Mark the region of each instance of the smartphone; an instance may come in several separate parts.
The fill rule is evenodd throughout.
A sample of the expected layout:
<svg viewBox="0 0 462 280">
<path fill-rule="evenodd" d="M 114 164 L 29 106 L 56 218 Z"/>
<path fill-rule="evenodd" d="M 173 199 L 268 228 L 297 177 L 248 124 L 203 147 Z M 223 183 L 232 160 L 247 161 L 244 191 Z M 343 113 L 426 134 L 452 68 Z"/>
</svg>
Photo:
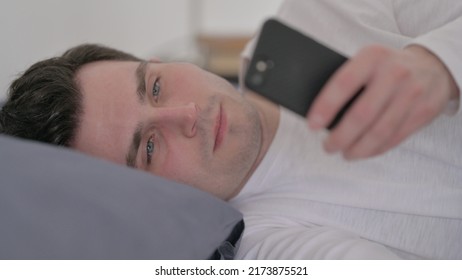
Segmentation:
<svg viewBox="0 0 462 280">
<path fill-rule="evenodd" d="M 330 77 L 342 64 L 346 62 L 347 58 L 305 35 L 274 19 L 269 19 L 264 24 L 258 39 L 254 53 L 247 70 L 244 81 L 247 88 L 305 117 L 317 95 Z M 342 108 L 333 121 L 329 124 L 328 129 L 333 129 L 360 93 L 358 93 Z"/>
</svg>

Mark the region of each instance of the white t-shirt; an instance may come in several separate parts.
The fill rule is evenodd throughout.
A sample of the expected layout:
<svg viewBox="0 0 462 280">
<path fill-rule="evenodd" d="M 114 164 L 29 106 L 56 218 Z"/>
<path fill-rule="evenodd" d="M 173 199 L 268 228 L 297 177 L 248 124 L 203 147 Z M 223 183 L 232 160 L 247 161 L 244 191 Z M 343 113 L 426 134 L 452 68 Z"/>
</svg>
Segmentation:
<svg viewBox="0 0 462 280">
<path fill-rule="evenodd" d="M 403 258 L 462 258 L 462 145 L 455 143 L 456 139 L 440 146 L 433 142 L 431 137 L 425 137 L 426 132 L 440 129 L 439 122 L 445 122 L 447 117 L 443 117 L 421 134 L 383 156 L 355 162 L 345 162 L 341 156 L 326 155 L 322 149 L 322 135 L 314 134 L 307 129 L 305 120 L 282 108 L 280 124 L 273 142 L 263 160 L 242 191 L 229 202 L 244 214 L 246 228 L 237 258 L 269 258 L 273 259 L 310 258 L 392 258 L 392 252 Z M 391 251 L 361 239 L 359 237 L 387 246 Z"/>
<path fill-rule="evenodd" d="M 304 258 L 406 258 L 462 258 L 462 113 L 452 116 L 442 115 L 430 125 L 393 150 L 380 157 L 354 162 L 346 162 L 339 156 L 328 155 L 323 152 L 321 141 L 323 135 L 311 133 L 307 128 L 305 120 L 287 111 L 282 109 L 280 125 L 268 153 L 240 194 L 230 202 L 242 212 L 247 225 L 237 258 Z M 329 42 L 349 56 L 364 45 L 379 42 L 386 45 L 399 47 L 414 42 L 428 42 L 438 50 L 438 56 L 448 58 L 455 67 L 451 72 L 460 73 L 460 57 L 456 57 L 450 43 L 433 42 L 431 38 L 446 38 L 450 32 L 442 29 L 451 29 L 442 20 L 437 33 L 420 30 L 414 9 L 426 14 L 432 10 L 432 18 L 441 19 L 443 13 L 435 7 L 454 3 L 447 15 L 447 21 L 454 18 L 453 10 L 462 11 L 455 1 L 425 1 L 325 1 L 286 1 L 280 12 L 280 17 L 294 26 L 303 26 L 308 33 L 319 35 L 324 43 Z M 435 28 L 426 17 L 420 24 Z M 425 2 L 429 10 L 421 9 L 417 3 Z M 461 31 L 460 17 L 454 21 Z M 426 33 L 415 40 L 411 37 Z M 408 20 L 410 25 L 403 25 L 403 20 Z M 460 74 L 456 79 L 460 82 Z"/>
</svg>

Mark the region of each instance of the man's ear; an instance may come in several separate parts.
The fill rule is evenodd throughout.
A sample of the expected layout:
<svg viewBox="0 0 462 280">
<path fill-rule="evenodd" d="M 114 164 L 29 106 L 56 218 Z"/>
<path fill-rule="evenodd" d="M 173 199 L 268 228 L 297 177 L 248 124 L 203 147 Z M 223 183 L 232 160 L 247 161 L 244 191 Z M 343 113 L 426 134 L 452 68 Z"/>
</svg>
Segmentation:
<svg viewBox="0 0 462 280">
<path fill-rule="evenodd" d="M 149 60 L 149 62 L 154 63 L 161 63 L 162 62 L 159 58 L 155 57 L 151 57 Z"/>
</svg>

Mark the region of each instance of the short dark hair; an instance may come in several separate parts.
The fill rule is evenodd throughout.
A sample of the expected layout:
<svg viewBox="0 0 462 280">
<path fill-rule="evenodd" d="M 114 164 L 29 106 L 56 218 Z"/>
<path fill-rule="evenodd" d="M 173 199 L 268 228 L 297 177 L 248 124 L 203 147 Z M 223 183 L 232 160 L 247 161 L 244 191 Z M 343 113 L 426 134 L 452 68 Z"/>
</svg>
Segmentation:
<svg viewBox="0 0 462 280">
<path fill-rule="evenodd" d="M 77 71 L 84 65 L 92 62 L 108 60 L 123 61 L 141 61 L 140 59 L 130 54 L 104 46 L 93 44 L 83 44 L 70 49 L 60 56 L 44 60 L 34 64 L 12 83 L 8 91 L 8 99 L 0 111 L 0 132 L 18 137 L 40 141 L 63 146 L 69 146 L 75 137 L 75 132 L 79 124 L 82 99 L 78 83 L 75 78 Z"/>
</svg>

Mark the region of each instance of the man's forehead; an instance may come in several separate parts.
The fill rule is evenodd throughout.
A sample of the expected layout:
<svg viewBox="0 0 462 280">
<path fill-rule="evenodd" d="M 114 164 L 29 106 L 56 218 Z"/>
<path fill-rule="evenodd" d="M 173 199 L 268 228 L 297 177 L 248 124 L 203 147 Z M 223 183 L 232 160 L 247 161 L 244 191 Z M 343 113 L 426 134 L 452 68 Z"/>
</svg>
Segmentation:
<svg viewBox="0 0 462 280">
<path fill-rule="evenodd" d="M 104 159 L 121 164 L 125 164 L 125 158 L 126 146 L 129 145 L 131 137 L 128 133 L 130 130 L 120 125 L 114 123 L 110 124 L 103 124 L 93 120 L 90 122 L 83 121 L 76 135 L 74 142 L 72 143 L 72 147 L 86 154 Z"/>
<path fill-rule="evenodd" d="M 80 74 L 79 81 L 82 94 L 82 113 L 73 146 L 79 150 L 92 155 L 105 158 L 120 163 L 125 163 L 125 153 L 130 144 L 132 132 L 138 121 L 139 104 L 136 91 L 136 85 L 135 72 L 139 63 L 133 62 L 103 61 L 89 64 L 87 68 L 83 68 Z"/>
</svg>

